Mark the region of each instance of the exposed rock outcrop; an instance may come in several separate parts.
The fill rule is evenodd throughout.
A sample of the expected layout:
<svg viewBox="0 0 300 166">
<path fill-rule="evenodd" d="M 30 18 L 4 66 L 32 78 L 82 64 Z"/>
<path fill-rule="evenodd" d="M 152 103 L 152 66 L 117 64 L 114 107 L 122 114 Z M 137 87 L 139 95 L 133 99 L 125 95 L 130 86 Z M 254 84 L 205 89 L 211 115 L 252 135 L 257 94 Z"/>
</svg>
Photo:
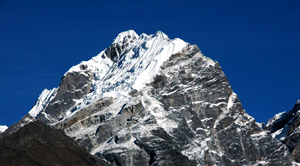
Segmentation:
<svg viewBox="0 0 300 166">
<path fill-rule="evenodd" d="M 293 158 L 296 162 L 300 162 L 300 100 L 298 100 L 292 110 L 288 112 L 283 112 L 276 115 L 271 119 L 268 122 L 264 129 L 267 130 L 271 131 L 273 136 L 274 137 L 282 141 L 288 148 L 291 153 Z"/>
<path fill-rule="evenodd" d="M 38 119 L 46 123 L 54 122 L 58 120 L 61 120 L 67 112 L 71 112 L 76 103 L 76 100 L 84 98 L 84 96 L 88 94 L 92 90 L 91 83 L 92 79 L 93 81 L 93 75 L 88 69 L 88 67 L 81 67 L 81 69 L 87 70 L 84 72 L 80 72 L 82 73 L 76 72 L 68 73 L 64 75 L 62 79 L 54 99 L 52 99 L 44 110 L 44 113 L 38 115 L 37 119 Z"/>
</svg>

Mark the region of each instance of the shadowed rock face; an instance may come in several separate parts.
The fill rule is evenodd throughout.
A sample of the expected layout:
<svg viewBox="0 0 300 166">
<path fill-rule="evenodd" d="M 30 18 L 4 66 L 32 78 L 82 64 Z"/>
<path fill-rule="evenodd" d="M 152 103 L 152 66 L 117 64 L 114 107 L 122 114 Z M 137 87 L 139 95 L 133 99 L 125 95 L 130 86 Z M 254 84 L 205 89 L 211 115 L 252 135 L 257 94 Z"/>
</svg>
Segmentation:
<svg viewBox="0 0 300 166">
<path fill-rule="evenodd" d="M 92 166 L 96 165 L 101 166 L 107 165 L 106 163 L 94 157 L 84 150 L 75 142 L 67 136 L 61 131 L 53 129 L 39 121 L 35 121 L 27 125 L 20 129 L 16 132 L 4 138 L 0 139 L 0 165 L 11 166 L 29 166 L 42 165 L 55 166 L 59 165 L 88 166 Z"/>
<path fill-rule="evenodd" d="M 35 119 L 28 114 L 24 116 L 19 122 L 15 123 L 9 127 L 6 131 L 0 134 L 0 139 L 4 137 L 8 136 L 17 131 L 24 126 L 31 122 L 35 120 Z"/>
<path fill-rule="evenodd" d="M 67 111 L 72 111 L 72 107 L 76 104 L 75 100 L 77 99 L 81 99 L 82 98 L 91 91 L 91 82 L 93 78 L 93 76 L 89 71 L 87 66 L 82 66 L 81 68 L 82 70 L 86 70 L 83 74 L 78 72 L 68 73 L 63 77 L 58 89 L 57 93 L 54 99 L 50 101 L 50 102 L 44 111 L 47 115 L 46 117 L 45 114 L 39 114 L 38 119 L 47 124 L 51 122 L 59 120 L 63 118 Z"/>
<path fill-rule="evenodd" d="M 130 35 L 128 36 L 126 36 L 122 42 L 112 43 L 105 51 L 106 56 L 112 60 L 113 62 L 117 62 L 121 57 L 120 56 L 124 49 L 127 47 L 133 42 L 137 39 L 136 36 L 132 35 L 132 36 Z"/>
<path fill-rule="evenodd" d="M 274 137 L 276 137 L 282 141 L 288 148 L 291 153 L 293 158 L 296 162 L 300 162 L 300 111 L 299 113 L 300 107 L 300 101 L 298 100 L 292 110 L 286 113 L 286 112 L 282 113 L 279 117 L 275 116 L 274 118 L 270 119 L 267 125 L 266 124 L 265 130 L 267 130 L 271 131 L 274 135 Z"/>
</svg>

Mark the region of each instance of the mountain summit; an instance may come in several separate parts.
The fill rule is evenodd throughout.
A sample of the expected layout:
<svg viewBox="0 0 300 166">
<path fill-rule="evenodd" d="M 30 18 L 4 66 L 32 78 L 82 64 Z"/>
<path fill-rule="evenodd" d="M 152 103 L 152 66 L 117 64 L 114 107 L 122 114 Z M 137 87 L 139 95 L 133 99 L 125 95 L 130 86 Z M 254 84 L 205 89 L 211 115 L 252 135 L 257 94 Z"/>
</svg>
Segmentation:
<svg viewBox="0 0 300 166">
<path fill-rule="evenodd" d="M 196 45 L 191 45 L 178 38 L 170 40 L 167 35 L 160 31 L 152 35 L 143 34 L 137 35 L 132 29 L 119 34 L 109 47 L 91 59 L 72 67 L 64 75 L 58 88 L 43 91 L 36 103 L 27 116 L 32 117 L 54 128 L 63 130 L 66 134 L 77 142 L 90 153 L 114 165 L 237 165 L 292 165 L 291 155 L 286 146 L 270 135 L 268 131 L 262 130 L 252 117 L 245 112 L 239 99 L 232 89 L 218 62 L 204 56 Z M 31 123 L 27 119 L 26 123 Z"/>
</svg>

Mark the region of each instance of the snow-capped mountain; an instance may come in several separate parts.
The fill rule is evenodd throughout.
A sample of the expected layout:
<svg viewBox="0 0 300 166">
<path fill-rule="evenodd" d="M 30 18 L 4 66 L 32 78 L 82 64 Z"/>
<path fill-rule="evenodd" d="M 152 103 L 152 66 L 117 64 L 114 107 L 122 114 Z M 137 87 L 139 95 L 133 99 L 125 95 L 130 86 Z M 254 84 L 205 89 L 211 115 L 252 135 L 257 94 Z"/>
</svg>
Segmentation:
<svg viewBox="0 0 300 166">
<path fill-rule="evenodd" d="M 126 95 L 133 89 L 139 90 L 143 88 L 148 81 L 148 84 L 158 72 L 164 61 L 165 61 L 172 55 L 182 50 L 187 44 L 180 39 L 170 40 L 163 32 L 158 32 L 154 35 L 149 35 L 143 34 L 139 37 L 134 31 L 131 30 L 126 32 L 120 33 L 109 48 L 90 60 L 86 62 L 83 62 L 73 67 L 64 75 L 67 82 L 74 81 L 72 86 L 77 88 L 76 90 L 83 94 L 76 97 L 76 101 L 67 101 L 73 103 L 59 115 L 59 118 L 63 118 L 68 117 L 69 114 L 74 114 L 76 111 L 81 109 L 101 98 L 105 96 L 119 96 Z M 80 84 L 74 80 L 69 80 L 73 77 L 86 77 L 82 83 Z M 41 115 L 51 122 L 53 117 L 45 111 Z M 42 106 L 38 105 L 37 107 L 32 109 L 31 112 L 37 112 L 41 110 Z M 50 90 L 41 96 L 51 96 L 55 90 Z M 45 105 L 45 101 L 43 97 L 38 102 L 42 101 L 43 105 Z M 82 88 L 87 88 L 83 93 Z M 57 100 L 58 104 L 60 104 L 61 100 Z M 81 96 L 83 95 L 88 95 L 83 98 Z M 79 87 L 73 85 L 77 83 Z M 77 108 L 73 108 L 75 104 Z M 62 89 L 61 87 L 58 91 Z M 56 100 L 57 97 L 53 99 Z"/>
<path fill-rule="evenodd" d="M 237 96 L 232 89 L 218 62 L 204 56 L 196 45 L 191 45 L 178 38 L 170 40 L 167 35 L 160 31 L 152 35 L 141 34 L 137 35 L 132 29 L 118 35 L 110 46 L 91 59 L 72 67 L 64 75 L 58 88 L 43 91 L 35 105 L 26 117 L 32 117 L 64 132 L 92 154 L 109 162 L 114 165 L 292 165 L 290 152 L 280 141 L 274 138 L 266 131 L 261 129 L 254 119 L 245 112 Z"/>
</svg>

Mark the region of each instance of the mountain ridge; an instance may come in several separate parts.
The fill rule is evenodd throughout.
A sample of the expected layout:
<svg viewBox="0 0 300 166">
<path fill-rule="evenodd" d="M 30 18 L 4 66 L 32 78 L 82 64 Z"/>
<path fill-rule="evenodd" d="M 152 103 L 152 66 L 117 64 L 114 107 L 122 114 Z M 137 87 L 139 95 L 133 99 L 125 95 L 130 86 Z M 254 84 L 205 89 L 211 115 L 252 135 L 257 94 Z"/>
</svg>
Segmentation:
<svg viewBox="0 0 300 166">
<path fill-rule="evenodd" d="M 277 114 L 272 118 L 268 121 L 268 122 L 264 127 L 265 130 L 269 130 L 272 134 L 272 137 L 276 138 L 283 142 L 288 148 L 291 153 L 294 160 L 298 162 L 300 162 L 300 132 L 300 121 L 299 117 L 300 113 L 300 100 L 297 100 L 297 101 L 294 106 L 293 109 L 288 112 L 282 112 Z"/>
<path fill-rule="evenodd" d="M 197 45 L 191 45 L 178 38 L 172 39 L 160 31 L 153 35 L 142 34 L 139 36 L 132 30 L 120 33 L 110 46 L 88 61 L 84 61 L 73 67 L 65 73 L 58 88 L 43 91 L 35 105 L 28 115 L 54 128 L 62 130 L 90 153 L 115 165 L 292 165 L 291 155 L 286 146 L 276 139 L 271 137 L 267 130 L 261 130 L 260 125 L 250 116 L 245 112 L 237 95 L 233 92 L 232 88 L 219 63 L 203 55 Z"/>
</svg>

